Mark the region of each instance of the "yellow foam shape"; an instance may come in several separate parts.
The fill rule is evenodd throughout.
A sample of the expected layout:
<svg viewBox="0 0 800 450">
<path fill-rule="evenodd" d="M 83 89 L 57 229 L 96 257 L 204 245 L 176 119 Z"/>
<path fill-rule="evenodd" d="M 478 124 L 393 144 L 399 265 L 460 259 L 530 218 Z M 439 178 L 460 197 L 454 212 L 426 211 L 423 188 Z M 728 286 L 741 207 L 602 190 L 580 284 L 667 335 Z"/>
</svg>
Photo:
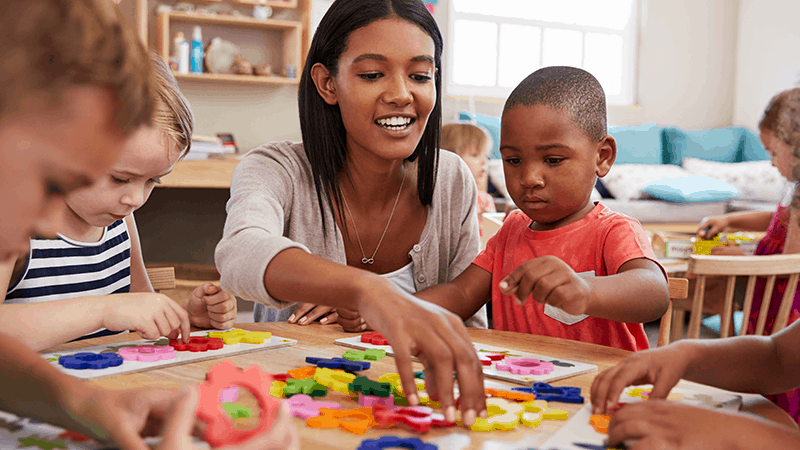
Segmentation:
<svg viewBox="0 0 800 450">
<path fill-rule="evenodd" d="M 353 382 L 356 377 L 355 375 L 339 369 L 318 368 L 314 374 L 314 381 L 335 391 L 346 395 L 350 395 L 349 384 Z"/>
<path fill-rule="evenodd" d="M 644 393 L 648 393 L 652 391 L 652 389 L 650 388 L 633 388 L 628 391 L 627 395 L 631 397 L 639 397 L 645 399 L 649 397 L 641 395 Z"/>
<path fill-rule="evenodd" d="M 553 420 L 566 420 L 568 417 L 568 412 L 564 410 L 550 408 L 545 400 L 535 400 L 531 402 L 518 403 L 526 413 L 541 414 L 542 419 Z"/>
<path fill-rule="evenodd" d="M 273 381 L 273 382 L 270 388 L 270 395 L 277 398 L 285 398 L 285 395 L 283 389 L 287 384 L 286 382 L 277 381 Z"/>
<path fill-rule="evenodd" d="M 488 417 L 487 419 L 478 418 L 470 429 L 474 431 L 491 431 L 495 430 L 502 431 L 509 431 L 514 429 L 520 422 L 520 415 L 525 411 L 524 407 L 514 402 L 510 402 L 509 400 L 500 398 L 486 398 Z"/>
<path fill-rule="evenodd" d="M 532 428 L 538 426 L 542 423 L 543 418 L 541 413 L 525 412 L 520 416 L 520 420 L 523 425 Z"/>
<path fill-rule="evenodd" d="M 271 339 L 271 332 L 262 332 L 248 331 L 240 329 L 233 329 L 225 332 L 209 332 L 207 337 L 216 338 L 221 338 L 225 344 L 247 343 L 254 344 L 263 344 L 265 339 Z"/>
</svg>

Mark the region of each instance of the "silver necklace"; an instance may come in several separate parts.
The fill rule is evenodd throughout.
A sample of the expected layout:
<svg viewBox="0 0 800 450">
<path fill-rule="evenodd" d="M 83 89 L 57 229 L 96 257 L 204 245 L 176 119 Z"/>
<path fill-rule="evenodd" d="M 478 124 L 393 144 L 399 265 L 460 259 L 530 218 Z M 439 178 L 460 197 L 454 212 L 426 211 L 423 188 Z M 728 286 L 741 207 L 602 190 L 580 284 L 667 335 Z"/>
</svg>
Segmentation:
<svg viewBox="0 0 800 450">
<path fill-rule="evenodd" d="M 391 212 L 385 228 L 375 250 L 370 258 L 366 257 L 357 229 L 354 218 L 344 195 L 342 192 L 342 197 L 345 206 L 351 218 L 362 256 L 361 263 L 370 265 L 374 264 L 374 258 L 384 238 L 392 219 L 401 194 L 405 179 L 405 174 L 403 171 L 403 177 Z"/>
</svg>

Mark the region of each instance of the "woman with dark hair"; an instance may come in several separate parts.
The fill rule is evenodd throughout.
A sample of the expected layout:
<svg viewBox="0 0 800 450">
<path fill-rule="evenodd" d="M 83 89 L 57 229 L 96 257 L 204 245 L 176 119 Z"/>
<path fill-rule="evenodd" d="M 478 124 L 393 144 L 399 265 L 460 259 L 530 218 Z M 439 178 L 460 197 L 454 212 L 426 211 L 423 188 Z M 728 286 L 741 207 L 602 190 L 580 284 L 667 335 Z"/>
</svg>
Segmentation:
<svg viewBox="0 0 800 450">
<path fill-rule="evenodd" d="M 442 37 L 434 20 L 420 0 L 336 0 L 323 18 L 313 38 L 299 88 L 299 107 L 303 143 L 273 142 L 252 150 L 238 166 L 234 174 L 224 234 L 215 255 L 225 290 L 256 303 L 256 321 L 287 320 L 305 325 L 324 315 L 323 323 L 339 322 L 347 331 L 361 331 L 370 327 L 382 332 L 392 345 L 406 392 L 415 392 L 410 365 L 411 355 L 419 356 L 436 382 L 428 386 L 440 394 L 447 419 L 455 418 L 452 372 L 458 372 L 464 423 L 470 424 L 485 407 L 480 364 L 459 317 L 411 295 L 427 286 L 452 280 L 468 266 L 479 250 L 475 184 L 466 165 L 454 154 L 439 151 Z M 469 323 L 485 327 L 485 310 Z"/>
</svg>

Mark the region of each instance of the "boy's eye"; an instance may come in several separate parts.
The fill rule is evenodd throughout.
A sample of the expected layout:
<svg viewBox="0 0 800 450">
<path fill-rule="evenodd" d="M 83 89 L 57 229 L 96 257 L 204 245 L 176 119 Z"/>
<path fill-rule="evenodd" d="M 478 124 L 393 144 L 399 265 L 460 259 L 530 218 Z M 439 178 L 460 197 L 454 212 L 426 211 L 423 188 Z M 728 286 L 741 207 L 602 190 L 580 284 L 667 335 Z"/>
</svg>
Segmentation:
<svg viewBox="0 0 800 450">
<path fill-rule="evenodd" d="M 120 184 L 124 184 L 129 182 L 129 180 L 120 178 L 113 175 L 110 175 L 110 179 L 111 178 L 113 182 Z"/>
<path fill-rule="evenodd" d="M 152 178 L 148 180 L 148 183 L 153 184 L 161 184 L 161 178 Z"/>
<path fill-rule="evenodd" d="M 421 83 L 425 83 L 431 81 L 432 77 L 430 75 L 424 74 L 412 74 L 410 77 L 414 80 Z"/>
<path fill-rule="evenodd" d="M 515 166 L 519 164 L 520 162 L 520 158 L 513 157 L 509 157 L 504 159 L 504 162 L 512 166 Z"/>
<path fill-rule="evenodd" d="M 361 78 L 365 80 L 369 80 L 370 81 L 375 80 L 382 76 L 382 74 L 378 72 L 373 72 L 371 73 L 364 73 L 357 75 Z"/>
<path fill-rule="evenodd" d="M 550 165 L 555 165 L 563 161 L 563 158 L 560 158 L 550 157 L 545 159 L 545 162 Z"/>
</svg>

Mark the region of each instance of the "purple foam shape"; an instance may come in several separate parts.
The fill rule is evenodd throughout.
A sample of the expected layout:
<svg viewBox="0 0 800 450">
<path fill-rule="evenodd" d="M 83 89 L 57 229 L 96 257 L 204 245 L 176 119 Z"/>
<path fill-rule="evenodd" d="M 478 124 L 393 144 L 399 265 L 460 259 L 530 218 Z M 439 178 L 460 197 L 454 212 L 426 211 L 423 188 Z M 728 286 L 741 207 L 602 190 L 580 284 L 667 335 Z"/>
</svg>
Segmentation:
<svg viewBox="0 0 800 450">
<path fill-rule="evenodd" d="M 125 360 L 147 362 L 153 362 L 175 358 L 175 348 L 168 346 L 138 346 L 134 347 L 125 347 L 119 349 L 118 354 Z"/>
<path fill-rule="evenodd" d="M 305 394 L 296 394 L 285 401 L 289 408 L 291 415 L 306 420 L 320 415 L 320 408 L 340 409 L 341 407 L 340 403 L 319 401 L 314 400 L 309 396 Z"/>
</svg>

